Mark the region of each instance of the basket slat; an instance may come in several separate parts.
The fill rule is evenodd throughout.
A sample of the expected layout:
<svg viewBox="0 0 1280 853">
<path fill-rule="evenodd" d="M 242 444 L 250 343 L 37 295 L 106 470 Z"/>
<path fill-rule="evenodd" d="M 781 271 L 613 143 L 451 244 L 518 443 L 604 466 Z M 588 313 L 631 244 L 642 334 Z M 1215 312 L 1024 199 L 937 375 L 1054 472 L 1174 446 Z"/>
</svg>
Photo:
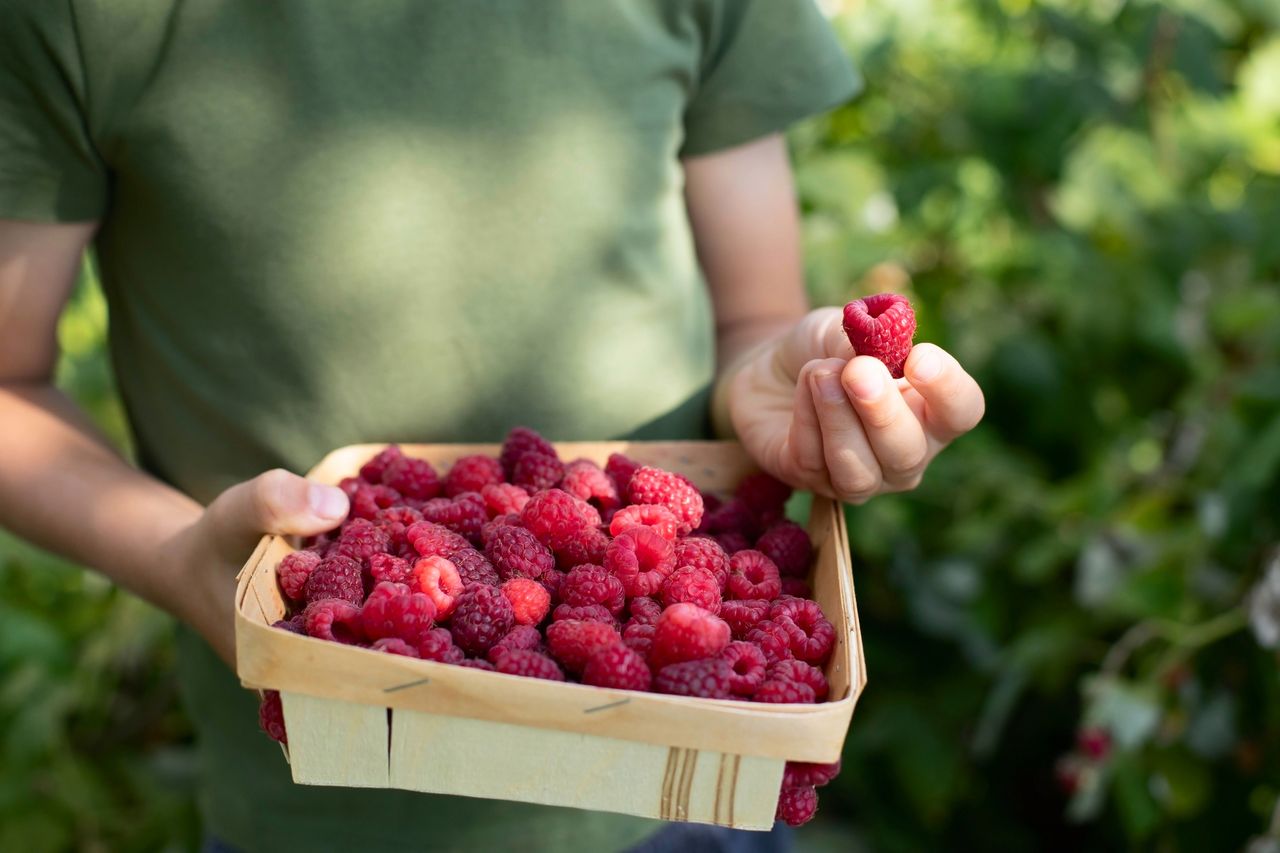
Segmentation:
<svg viewBox="0 0 1280 853">
<path fill-rule="evenodd" d="M 318 697 L 281 690 L 281 698 L 288 736 L 291 771 L 294 781 L 303 784 L 380 788 L 389 787 L 388 758 L 388 712 L 385 708 Z"/>
</svg>

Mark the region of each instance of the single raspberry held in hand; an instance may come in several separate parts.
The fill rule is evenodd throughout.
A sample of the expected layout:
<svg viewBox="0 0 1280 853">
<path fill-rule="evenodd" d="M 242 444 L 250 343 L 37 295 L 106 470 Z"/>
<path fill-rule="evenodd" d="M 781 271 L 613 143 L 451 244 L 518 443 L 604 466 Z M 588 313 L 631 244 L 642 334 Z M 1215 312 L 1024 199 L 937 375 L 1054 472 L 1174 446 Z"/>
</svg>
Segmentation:
<svg viewBox="0 0 1280 853">
<path fill-rule="evenodd" d="M 436 608 L 436 618 L 442 620 L 448 617 L 455 605 L 455 597 L 463 591 L 463 584 L 456 568 L 452 562 L 438 555 L 419 559 L 413 566 L 409 583 L 411 589 L 424 594 L 431 599 Z"/>
<path fill-rule="evenodd" d="M 808 822 L 815 816 L 818 806 L 818 795 L 813 786 L 800 786 L 798 787 L 784 787 L 781 793 L 776 814 L 777 819 L 783 821 L 792 827 L 798 827 Z"/>
<path fill-rule="evenodd" d="M 857 355 L 873 356 L 884 363 L 895 379 L 904 376 L 903 367 L 912 347 L 912 342 L 916 329 L 916 319 L 910 303 L 904 296 L 883 292 L 848 303 L 844 308 L 843 327 Z"/>
<path fill-rule="evenodd" d="M 613 481 L 619 496 L 625 496 L 632 476 L 642 465 L 638 462 L 620 453 L 613 453 L 608 458 L 604 469 L 606 473 Z"/>
<path fill-rule="evenodd" d="M 789 761 L 785 764 L 783 783 L 783 788 L 809 786 L 820 787 L 829 783 L 839 774 L 842 763 L 838 760 L 832 763 L 813 763 Z"/>
<path fill-rule="evenodd" d="M 715 577 L 722 593 L 726 586 L 730 570 L 730 558 L 728 553 L 713 539 L 702 536 L 696 536 L 676 541 L 674 552 L 677 568 L 696 567 L 708 571 Z"/>
<path fill-rule="evenodd" d="M 688 479 L 678 474 L 657 468 L 645 466 L 634 472 L 627 488 L 628 502 L 632 504 L 652 504 L 665 506 L 678 519 L 680 535 L 686 535 L 701 524 L 704 509 L 701 494 Z"/>
<path fill-rule="evenodd" d="M 491 519 L 503 515 L 520 513 L 529 500 L 529 492 L 517 485 L 505 483 L 500 483 L 483 487 L 481 494 L 484 500 L 487 513 Z"/>
<path fill-rule="evenodd" d="M 551 595 L 540 582 L 527 578 L 516 577 L 504 582 L 500 588 L 510 603 L 516 623 L 522 625 L 537 625 L 546 617 L 551 605 Z"/>
<path fill-rule="evenodd" d="M 730 630 L 727 623 L 702 608 L 690 603 L 677 603 L 665 609 L 655 626 L 655 631 L 650 656 L 650 662 L 655 670 L 674 663 L 715 657 L 723 651 L 730 641 Z"/>
<path fill-rule="evenodd" d="M 455 461 L 445 477 L 444 492 L 447 497 L 453 498 L 464 492 L 481 492 L 487 486 L 504 483 L 505 479 L 502 467 L 498 460 L 492 457 L 477 454 L 462 457 Z"/>
<path fill-rule="evenodd" d="M 653 682 L 653 690 L 658 693 L 714 699 L 725 699 L 734 698 L 730 689 L 731 673 L 729 665 L 718 657 L 674 663 L 664 666 L 658 670 Z"/>
<path fill-rule="evenodd" d="M 661 604 L 652 598 L 643 596 L 632 598 L 628 605 L 628 611 L 630 615 L 630 623 L 655 625 L 664 608 Z"/>
<path fill-rule="evenodd" d="M 816 700 L 814 691 L 808 685 L 798 682 L 781 679 L 771 679 L 765 681 L 750 698 L 754 701 L 766 703 L 785 704 L 813 704 Z"/>
<path fill-rule="evenodd" d="M 741 641 L 732 641 L 719 656 L 730 666 L 730 689 L 733 694 L 744 697 L 750 697 L 765 682 L 767 665 L 763 652 L 753 644 Z"/>
<path fill-rule="evenodd" d="M 781 593 L 781 582 L 778 569 L 771 560 L 759 551 L 751 550 L 744 550 L 733 554 L 730 560 L 730 574 L 727 585 L 726 593 L 728 597 L 739 600 L 761 599 L 772 600 Z"/>
<path fill-rule="evenodd" d="M 647 691 L 651 683 L 651 674 L 643 655 L 625 645 L 612 645 L 598 651 L 589 658 L 583 671 L 582 682 L 586 684 L 601 687 Z"/>
<path fill-rule="evenodd" d="M 375 640 L 371 645 L 372 650 L 382 651 L 386 653 L 415 658 L 419 658 L 420 656 L 415 645 L 411 645 L 403 640 L 395 637 L 389 637 Z"/>
<path fill-rule="evenodd" d="M 552 444 L 535 431 L 527 427 L 517 426 L 510 430 L 501 449 L 499 461 L 509 481 L 512 477 L 517 463 L 528 452 L 536 452 L 555 457 L 556 452 Z"/>
<path fill-rule="evenodd" d="M 456 551 L 448 558 L 454 564 L 465 587 L 477 584 L 493 586 L 499 586 L 501 581 L 497 571 L 490 560 L 483 554 L 473 548 L 467 547 Z"/>
<path fill-rule="evenodd" d="M 287 598 L 297 602 L 305 600 L 304 590 L 306 582 L 311 573 L 321 563 L 321 557 L 317 552 L 303 550 L 290 553 L 281 560 L 277 567 L 277 577 L 280 585 Z"/>
<path fill-rule="evenodd" d="M 552 616 L 552 623 L 572 620 L 591 621 L 597 621 L 616 628 L 619 622 L 603 604 L 573 605 L 562 603 L 555 607 Z"/>
<path fill-rule="evenodd" d="M 568 620 L 552 623 L 546 630 L 546 640 L 552 654 L 567 670 L 576 674 L 580 674 L 588 659 L 596 652 L 603 648 L 621 643 L 621 637 L 613 627 L 597 621 Z"/>
<path fill-rule="evenodd" d="M 609 523 L 610 535 L 618 536 L 629 528 L 639 526 L 646 527 L 653 530 L 669 541 L 676 541 L 680 524 L 675 516 L 665 506 L 640 504 L 624 507 L 614 514 Z"/>
<path fill-rule="evenodd" d="M 405 497 L 417 500 L 430 500 L 440 495 L 443 487 L 436 470 L 425 460 L 403 456 L 390 462 L 383 471 L 382 483 L 398 492 Z"/>
<path fill-rule="evenodd" d="M 460 664 L 466 657 L 462 650 L 455 645 L 450 630 L 443 628 L 433 628 L 425 634 L 418 646 L 418 652 L 421 659 L 451 664 Z"/>
<path fill-rule="evenodd" d="M 406 530 L 405 537 L 417 554 L 423 557 L 435 556 L 448 557 L 460 549 L 471 547 L 471 543 L 462 535 L 441 525 L 428 521 L 424 521 L 409 526 Z"/>
<path fill-rule="evenodd" d="M 769 618 L 773 620 L 789 620 L 798 630 L 792 633 L 791 651 L 794 657 L 801 661 L 820 666 L 828 659 L 835 644 L 835 629 L 823 614 L 819 605 L 811 600 L 791 598 L 779 600 L 772 605 Z"/>
<path fill-rule="evenodd" d="M 730 625 L 732 636 L 736 639 L 744 639 L 752 628 L 767 618 L 770 608 L 770 602 L 762 599 L 754 600 L 731 600 L 722 602 L 720 617 Z"/>
<path fill-rule="evenodd" d="M 538 579 L 555 569 L 555 558 L 549 549 L 539 541 L 533 533 L 519 526 L 503 526 L 492 531 L 484 552 L 496 569 L 501 579 L 508 580 L 514 577 L 523 577 Z"/>
<path fill-rule="evenodd" d="M 672 543 L 648 528 L 639 527 L 630 529 L 616 537 L 610 542 L 604 556 L 604 566 L 621 581 L 627 596 L 648 596 L 658 592 L 665 578 L 676 569 L 674 549 Z"/>
<path fill-rule="evenodd" d="M 381 483 L 383 475 L 387 466 L 394 461 L 403 457 L 403 453 L 398 445 L 392 444 L 386 447 L 361 467 L 359 472 L 360 478 L 371 484 Z"/>
<path fill-rule="evenodd" d="M 807 532 L 797 524 L 789 521 L 782 521 L 767 530 L 756 542 L 754 549 L 764 554 L 772 560 L 783 577 L 803 578 L 807 576 L 812 558 L 812 546 Z"/>
<path fill-rule="evenodd" d="M 813 690 L 816 703 L 827 700 L 829 692 L 829 685 L 822 671 L 811 665 L 799 660 L 781 660 L 769 666 L 767 672 L 767 680 L 786 680 L 806 685 Z"/>
<path fill-rule="evenodd" d="M 536 651 L 526 650 L 507 650 L 495 658 L 494 665 L 497 672 L 507 674 L 556 681 L 565 681 L 565 676 L 559 665 L 549 657 Z"/>
<path fill-rule="evenodd" d="M 259 720 L 260 728 L 270 737 L 279 743 L 287 745 L 288 741 L 285 726 L 281 699 L 279 693 L 273 690 L 268 690 L 263 692 L 259 710 Z"/>
<path fill-rule="evenodd" d="M 622 581 L 601 566 L 585 564 L 574 568 L 566 574 L 558 590 L 560 602 L 574 606 L 582 606 L 595 604 L 603 605 L 613 617 L 621 613 L 625 604 L 625 593 Z"/>
<path fill-rule="evenodd" d="M 667 606 L 682 602 L 692 603 L 714 614 L 719 614 L 721 607 L 721 590 L 716 578 L 707 570 L 691 566 L 686 566 L 675 571 L 664 580 L 661 593 L 663 603 Z"/>
<path fill-rule="evenodd" d="M 365 637 L 370 640 L 378 640 L 384 638 L 397 638 L 416 647 L 426 632 L 432 628 L 436 612 L 435 604 L 425 594 L 412 592 L 406 584 L 382 582 L 377 585 L 366 600 L 361 611 L 361 623 Z"/>
<path fill-rule="evenodd" d="M 612 479 L 597 465 L 589 460 L 579 459 L 565 465 L 561 488 L 570 494 L 593 505 L 602 512 L 618 507 L 621 503 L 618 491 Z"/>
<path fill-rule="evenodd" d="M 489 648 L 508 633 L 515 624 L 515 619 L 512 604 L 501 589 L 483 585 L 475 585 L 462 591 L 457 595 L 450 620 L 450 628 L 455 644 L 470 656 L 484 656 Z"/>
<path fill-rule="evenodd" d="M 541 633 L 533 626 L 517 624 L 507 635 L 491 646 L 487 656 L 490 661 L 495 661 L 499 655 L 507 651 L 516 650 L 523 650 L 544 651 Z"/>
<path fill-rule="evenodd" d="M 346 600 L 331 598 L 317 600 L 308 604 L 304 612 L 305 628 L 308 636 L 339 643 L 354 645 L 362 643 L 364 639 L 360 608 Z"/>
<path fill-rule="evenodd" d="M 521 487 L 531 494 L 556 487 L 560 484 L 565 472 L 565 466 L 555 455 L 536 452 L 527 452 L 516 462 L 512 475 L 512 483 Z"/>
<path fill-rule="evenodd" d="M 307 601 L 312 602 L 325 599 L 340 599 L 357 606 L 361 604 L 364 598 L 362 571 L 360 563 L 346 556 L 337 555 L 323 559 L 309 575 L 304 586 L 304 594 Z"/>
</svg>

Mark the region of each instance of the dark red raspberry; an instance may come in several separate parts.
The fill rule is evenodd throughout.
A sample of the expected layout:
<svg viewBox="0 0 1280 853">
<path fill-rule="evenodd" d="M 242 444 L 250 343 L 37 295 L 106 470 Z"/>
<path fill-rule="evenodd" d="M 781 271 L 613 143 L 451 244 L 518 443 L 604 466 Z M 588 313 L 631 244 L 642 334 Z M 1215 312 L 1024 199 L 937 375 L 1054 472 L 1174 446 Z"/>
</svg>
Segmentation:
<svg viewBox="0 0 1280 853">
<path fill-rule="evenodd" d="M 517 650 L 525 650 L 544 651 L 541 633 L 533 626 L 517 624 L 510 632 L 491 646 L 487 656 L 490 661 L 495 661 L 498 655 L 506 651 Z"/>
<path fill-rule="evenodd" d="M 450 620 L 450 628 L 456 645 L 470 656 L 482 656 L 487 653 L 490 647 L 509 632 L 516 622 L 511 602 L 500 588 L 482 585 L 476 585 L 465 589 L 457 595 Z"/>
<path fill-rule="evenodd" d="M 734 499 L 722 505 L 715 510 L 706 514 L 703 530 L 712 535 L 716 535 L 728 533 L 738 533 L 750 538 L 754 537 L 756 530 L 756 519 L 755 515 L 744 502 Z"/>
<path fill-rule="evenodd" d="M 473 658 L 460 661 L 457 665 L 462 667 L 490 671 L 496 671 L 496 667 L 487 660 Z"/>
<path fill-rule="evenodd" d="M 398 638 L 416 647 L 425 632 L 433 627 L 436 610 L 434 603 L 423 593 L 413 593 L 406 584 L 383 582 L 377 585 L 369 596 L 361 610 L 361 623 L 365 637 L 370 640 L 386 638 Z"/>
<path fill-rule="evenodd" d="M 259 721 L 260 727 L 269 737 L 278 742 L 287 745 L 288 742 L 281 699 L 279 693 L 273 690 L 263 691 L 259 711 Z"/>
<path fill-rule="evenodd" d="M 304 585 L 304 593 L 307 603 L 327 599 L 341 599 L 357 606 L 363 602 L 364 594 L 361 563 L 345 556 L 339 555 L 323 559 L 310 573 Z"/>
<path fill-rule="evenodd" d="M 857 355 L 867 355 L 878 359 L 887 366 L 892 377 L 901 378 L 904 374 L 903 368 L 912 348 L 912 342 L 916 329 L 916 320 L 911 304 L 905 297 L 890 293 L 880 293 L 850 302 L 844 308 L 843 327 Z"/>
<path fill-rule="evenodd" d="M 381 483 L 384 471 L 391 462 L 403 457 L 403 453 L 398 445 L 390 444 L 363 465 L 359 472 L 360 478 L 371 484 Z"/>
<path fill-rule="evenodd" d="M 733 695 L 730 690 L 731 672 L 728 664 L 717 657 L 669 664 L 657 670 L 653 683 L 653 690 L 659 693 L 715 699 L 730 699 Z"/>
<path fill-rule="evenodd" d="M 783 660 L 768 666 L 767 676 L 768 680 L 785 680 L 804 684 L 814 691 L 815 701 L 821 702 L 826 700 L 829 693 L 829 685 L 822 671 L 807 663 L 797 660 Z"/>
<path fill-rule="evenodd" d="M 567 573 L 558 590 L 559 600 L 568 605 L 579 606 L 595 604 L 604 605 L 613 616 L 620 614 L 625 604 L 625 594 L 622 582 L 602 566 L 585 564 L 578 566 Z"/>
<path fill-rule="evenodd" d="M 611 535 L 617 536 L 629 528 L 638 526 L 650 528 L 669 541 L 676 540 L 680 525 L 678 520 L 672 512 L 664 506 L 642 504 L 624 507 L 616 512 L 610 520 L 609 528 Z"/>
<path fill-rule="evenodd" d="M 707 515 L 720 507 L 724 503 L 716 494 L 705 490 L 700 490 L 703 498 L 704 506 L 704 519 L 703 524 L 705 525 Z"/>
<path fill-rule="evenodd" d="M 557 551 L 569 541 L 581 537 L 586 529 L 599 527 L 599 513 L 588 504 L 559 489 L 547 489 L 532 496 L 521 512 L 521 523 L 551 550 Z"/>
<path fill-rule="evenodd" d="M 367 563 L 368 558 L 377 553 L 387 553 L 391 547 L 390 536 L 373 522 L 365 519 L 357 518 L 348 522 L 343 528 L 335 545 L 330 553 L 348 557 L 362 564 Z"/>
<path fill-rule="evenodd" d="M 735 498 L 746 506 L 757 520 L 767 519 L 771 517 L 780 518 L 786 503 L 792 495 L 792 487 L 764 472 L 757 472 L 744 477 L 735 491 Z"/>
<path fill-rule="evenodd" d="M 814 763 L 789 761 L 785 764 L 783 783 L 783 788 L 809 786 L 820 787 L 830 783 L 839 773 L 841 769 L 841 760 L 831 763 Z"/>
<path fill-rule="evenodd" d="M 511 604 L 516 623 L 523 625 L 536 625 L 542 621 L 550 610 L 551 598 L 549 591 L 539 582 L 531 579 L 516 577 L 503 583 L 500 588 Z"/>
<path fill-rule="evenodd" d="M 1076 744 L 1079 751 L 1093 761 L 1102 761 L 1110 754 L 1112 746 L 1112 739 L 1109 731 L 1103 727 L 1093 726 L 1080 729 L 1077 733 Z"/>
<path fill-rule="evenodd" d="M 588 659 L 597 651 L 608 646 L 621 643 L 620 634 L 611 626 L 598 621 L 568 620 L 552 623 L 546 630 L 546 640 L 552 654 L 569 672 L 580 674 Z"/>
<path fill-rule="evenodd" d="M 768 557 L 758 551 L 744 550 L 733 554 L 730 559 L 730 574 L 726 589 L 726 596 L 737 600 L 760 599 L 772 600 L 781 593 L 781 582 L 778 569 Z"/>
<path fill-rule="evenodd" d="M 305 628 L 308 636 L 345 644 L 361 644 L 364 640 L 360 607 L 348 601 L 334 598 L 315 600 L 308 604 L 304 612 Z"/>
<path fill-rule="evenodd" d="M 390 461 L 383 472 L 382 483 L 408 498 L 423 501 L 435 498 L 442 493 L 442 484 L 438 475 L 433 466 L 425 460 L 408 457 L 403 457 Z"/>
<path fill-rule="evenodd" d="M 416 645 L 411 645 L 398 637 L 389 637 L 375 640 L 371 645 L 371 649 L 397 655 L 415 658 L 420 658 Z"/>
<path fill-rule="evenodd" d="M 442 628 L 433 628 L 425 634 L 418 646 L 418 652 L 421 659 L 451 664 L 460 664 L 466 657 L 462 650 L 454 644 L 452 635 L 448 629 Z"/>
<path fill-rule="evenodd" d="M 539 541 L 534 534 L 523 528 L 515 526 L 504 526 L 493 530 L 484 552 L 504 581 L 514 577 L 540 578 L 555 569 L 555 558 L 549 549 Z"/>
<path fill-rule="evenodd" d="M 526 650 L 507 650 L 497 657 L 494 663 L 496 671 L 501 673 L 555 681 L 565 681 L 565 676 L 559 665 L 549 657 L 536 651 Z"/>
<path fill-rule="evenodd" d="M 648 660 L 651 649 L 653 636 L 656 630 L 655 624 L 632 623 L 625 627 L 622 633 L 624 644 L 636 651 Z"/>
<path fill-rule="evenodd" d="M 494 485 L 485 486 L 480 492 L 485 503 L 487 513 L 490 518 L 508 514 L 518 514 L 529 500 L 529 494 L 525 489 L 513 484 L 502 483 Z"/>
<path fill-rule="evenodd" d="M 408 526 L 405 536 L 417 554 L 423 557 L 436 556 L 449 557 L 455 552 L 461 549 L 471 547 L 471 543 L 462 535 L 441 525 L 425 521 Z"/>
<path fill-rule="evenodd" d="M 550 595 L 553 604 L 558 601 L 559 595 L 559 589 L 563 581 L 564 573 L 558 570 L 553 570 L 546 573 L 538 580 L 547 590 Z"/>
<path fill-rule="evenodd" d="M 603 565 L 621 581 L 627 596 L 648 596 L 658 592 L 663 582 L 676 568 L 673 544 L 649 528 L 632 528 L 612 540 L 607 548 Z"/>
<path fill-rule="evenodd" d="M 584 684 L 602 687 L 643 691 L 647 691 L 651 683 L 651 674 L 643 655 L 625 645 L 612 645 L 598 651 L 589 658 L 583 671 L 582 680 Z"/>
<path fill-rule="evenodd" d="M 412 507 L 400 505 L 381 509 L 374 515 L 373 522 L 390 537 L 391 547 L 387 550 L 392 553 L 397 553 L 402 550 L 406 542 L 406 532 L 409 526 L 422 521 L 421 513 Z"/>
<path fill-rule="evenodd" d="M 729 563 L 729 556 L 715 540 L 706 537 L 699 536 L 679 540 L 675 543 L 674 551 L 677 568 L 689 566 L 700 568 L 710 572 L 716 579 L 721 591 L 726 587 L 730 570 Z"/>
<path fill-rule="evenodd" d="M 759 646 L 770 664 L 793 658 L 792 647 L 795 637 L 804 634 L 789 619 L 784 618 L 777 620 L 766 619 L 759 622 L 746 633 L 745 639 Z"/>
<path fill-rule="evenodd" d="M 655 624 L 663 610 L 663 606 L 651 597 L 639 596 L 631 599 L 628 605 L 628 611 L 630 615 L 630 622 L 638 624 Z"/>
<path fill-rule="evenodd" d="M 604 469 L 613 481 L 619 496 L 625 496 L 632 476 L 642 465 L 638 462 L 620 453 L 613 453 L 608 458 Z"/>
<path fill-rule="evenodd" d="M 789 619 L 800 632 L 792 634 L 792 654 L 799 660 L 819 666 L 824 665 L 835 645 L 835 629 L 824 616 L 817 602 L 805 599 L 792 598 L 778 600 L 772 605 L 769 618 L 774 620 Z"/>
<path fill-rule="evenodd" d="M 288 619 L 281 619 L 272 623 L 272 627 L 292 633 L 306 635 L 305 624 L 305 620 L 301 618 L 301 614 Z"/>
<path fill-rule="evenodd" d="M 650 661 L 656 671 L 669 664 L 717 656 L 730 642 L 730 628 L 724 621 L 696 605 L 687 603 L 677 603 L 665 609 L 656 624 L 650 656 Z"/>
<path fill-rule="evenodd" d="M 350 516 L 373 520 L 381 510 L 402 504 L 404 499 L 396 490 L 384 485 L 361 485 L 350 498 Z"/>
<path fill-rule="evenodd" d="M 742 533 L 734 531 L 714 535 L 715 540 L 727 554 L 731 555 L 745 550 L 749 550 L 751 546 L 750 540 Z"/>
<path fill-rule="evenodd" d="M 290 553 L 281 560 L 276 569 L 278 581 L 286 597 L 294 601 L 305 601 L 304 589 L 307 579 L 321 561 L 320 555 L 314 552 L 304 550 Z"/>
<path fill-rule="evenodd" d="M 665 579 L 661 592 L 663 602 L 667 607 L 680 602 L 693 603 L 714 614 L 719 614 L 721 607 L 721 594 L 720 587 L 714 576 L 707 570 L 690 566 L 678 569 Z"/>
<path fill-rule="evenodd" d="M 664 506 L 676 516 L 680 525 L 679 532 L 686 535 L 700 524 L 703 513 L 703 504 L 701 494 L 688 479 L 678 474 L 657 468 L 645 466 L 637 470 L 632 476 L 627 488 L 628 504 L 655 504 Z"/>
<path fill-rule="evenodd" d="M 595 463 L 585 459 L 577 459 L 565 465 L 561 488 L 572 495 L 595 506 L 603 512 L 618 507 L 621 503 L 618 491 L 612 479 Z"/>
<path fill-rule="evenodd" d="M 432 499 L 422 505 L 421 512 L 425 520 L 445 527 L 466 538 L 469 543 L 480 543 L 481 527 L 489 520 L 483 498 L 476 492 L 466 492 L 453 499 L 443 498 Z"/>
<path fill-rule="evenodd" d="M 574 620 L 591 621 L 598 621 L 616 628 L 618 625 L 618 621 L 603 604 L 572 605 L 561 603 L 554 610 L 552 616 L 552 622 L 558 622 Z"/>
<path fill-rule="evenodd" d="M 782 521 L 770 528 L 757 540 L 755 548 L 773 561 L 782 576 L 800 578 L 807 576 L 812 558 L 812 547 L 810 539 L 804 528 L 790 521 Z"/>
<path fill-rule="evenodd" d="M 402 583 L 408 583 L 411 573 L 412 565 L 408 560 L 388 554 L 374 554 L 369 559 L 369 574 L 374 584 L 383 582 Z"/>
<path fill-rule="evenodd" d="M 455 551 L 449 558 L 458 571 L 464 587 L 476 584 L 482 584 L 492 586 L 498 586 L 501 582 L 497 570 L 485 555 L 473 548 L 467 547 Z"/>
<path fill-rule="evenodd" d="M 781 595 L 802 598 L 812 598 L 813 594 L 812 587 L 804 579 L 793 577 L 783 577 L 781 580 Z"/>
<path fill-rule="evenodd" d="M 517 461 L 527 453 L 536 452 L 556 456 L 556 452 L 553 445 L 535 431 L 527 427 L 518 426 L 511 429 L 507 436 L 501 449 L 499 461 L 509 481 L 512 477 Z"/>
<path fill-rule="evenodd" d="M 506 513 L 508 514 L 499 515 L 492 518 L 482 526 L 481 533 L 481 540 L 484 547 L 487 548 L 492 538 L 495 531 L 502 527 L 520 527 L 519 513 Z"/>
<path fill-rule="evenodd" d="M 520 457 L 514 468 L 512 475 L 512 482 L 532 494 L 558 486 L 563 478 L 565 466 L 555 455 L 536 452 L 529 452 Z"/>
<path fill-rule="evenodd" d="M 776 813 L 776 819 L 783 821 L 792 827 L 798 827 L 808 822 L 815 816 L 818 805 L 818 796 L 813 786 L 800 786 L 798 787 L 784 787 L 780 796 Z"/>
<path fill-rule="evenodd" d="M 767 679 L 751 697 L 752 701 L 767 703 L 790 704 L 815 704 L 816 698 L 813 689 L 804 683 L 782 679 Z"/>
<path fill-rule="evenodd" d="M 414 564 L 408 586 L 413 590 L 424 594 L 431 599 L 436 608 L 436 618 L 442 620 L 448 617 L 455 605 L 455 599 L 463 590 L 463 584 L 456 568 L 452 562 L 440 556 L 422 557 Z"/>
<path fill-rule="evenodd" d="M 732 636 L 736 639 L 744 639 L 749 631 L 768 616 L 770 604 L 767 600 L 735 600 L 723 601 L 719 616 L 730 625 Z"/>
<path fill-rule="evenodd" d="M 446 496 L 452 498 L 464 492 L 481 492 L 486 486 L 504 483 L 505 477 L 501 465 L 496 458 L 478 454 L 464 456 L 455 461 L 445 477 L 444 490 Z"/>
<path fill-rule="evenodd" d="M 583 529 L 577 537 L 569 539 L 559 545 L 555 552 L 557 564 L 561 569 L 568 570 L 579 565 L 587 564 L 602 565 L 610 541 L 607 535 L 592 526 Z"/>
<path fill-rule="evenodd" d="M 749 642 L 731 641 L 720 656 L 731 668 L 730 689 L 737 696 L 750 697 L 766 679 L 767 664 L 764 655 L 759 648 Z"/>
</svg>

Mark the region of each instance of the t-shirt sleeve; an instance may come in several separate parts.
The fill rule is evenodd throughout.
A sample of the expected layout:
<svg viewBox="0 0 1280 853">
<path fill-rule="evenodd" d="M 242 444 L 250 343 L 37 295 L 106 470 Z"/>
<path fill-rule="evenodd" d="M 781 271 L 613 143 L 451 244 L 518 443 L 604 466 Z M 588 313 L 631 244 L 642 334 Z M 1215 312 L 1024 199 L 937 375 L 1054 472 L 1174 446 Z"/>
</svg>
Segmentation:
<svg viewBox="0 0 1280 853">
<path fill-rule="evenodd" d="M 704 23 L 704 49 L 700 73 L 684 115 L 685 137 L 680 156 L 691 156 L 731 147 L 784 129 L 803 118 L 825 111 L 845 102 L 861 89 L 861 79 L 814 0 L 717 0 Z"/>
<path fill-rule="evenodd" d="M 107 170 L 92 141 L 86 117 L 86 82 L 74 25 L 68 4 L 53 0 L 0 0 L 0 218 L 40 221 L 86 221 L 102 217 L 107 203 Z"/>
</svg>

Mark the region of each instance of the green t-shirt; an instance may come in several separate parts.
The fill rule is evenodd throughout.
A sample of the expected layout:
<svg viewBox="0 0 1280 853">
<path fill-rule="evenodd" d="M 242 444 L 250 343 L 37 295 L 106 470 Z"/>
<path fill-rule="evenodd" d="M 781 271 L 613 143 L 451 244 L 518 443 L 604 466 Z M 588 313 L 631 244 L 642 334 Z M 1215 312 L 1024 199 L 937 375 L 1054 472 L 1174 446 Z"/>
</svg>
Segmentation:
<svg viewBox="0 0 1280 853">
<path fill-rule="evenodd" d="M 274 465 L 302 472 L 333 447 L 357 441 L 497 441 L 512 423 L 526 423 L 559 440 L 704 435 L 714 360 L 712 315 L 683 205 L 680 158 L 725 148 L 768 134 L 852 96 L 858 81 L 812 0 L 383 0 L 357 3 L 346 0 L 0 0 L 0 217 L 45 221 L 102 220 L 95 247 L 110 310 L 110 351 L 144 467 L 202 501 Z M 657 829 L 657 823 L 618 816 L 416 793 L 293 786 L 278 748 L 256 730 L 255 700 L 196 637 L 181 631 L 180 681 L 201 744 L 201 805 L 210 832 L 248 849 L 621 849 Z"/>
</svg>

